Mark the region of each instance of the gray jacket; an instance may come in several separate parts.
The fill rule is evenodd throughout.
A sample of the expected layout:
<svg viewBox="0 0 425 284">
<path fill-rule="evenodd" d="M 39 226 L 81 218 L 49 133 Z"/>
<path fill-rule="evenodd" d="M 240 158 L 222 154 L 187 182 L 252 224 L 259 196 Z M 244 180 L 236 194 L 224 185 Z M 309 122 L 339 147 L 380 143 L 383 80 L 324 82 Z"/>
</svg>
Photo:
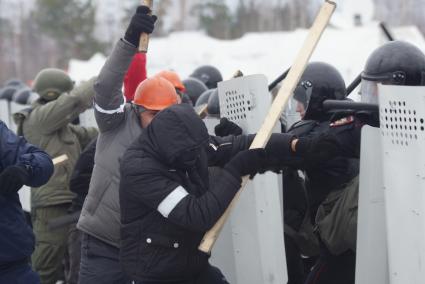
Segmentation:
<svg viewBox="0 0 425 284">
<path fill-rule="evenodd" d="M 120 39 L 102 69 L 94 86 L 95 92 L 95 115 L 100 133 L 97 143 L 95 158 L 95 163 L 89 189 L 77 227 L 84 232 L 116 247 L 120 247 L 120 209 L 119 202 L 120 160 L 128 146 L 142 133 L 139 117 L 130 104 L 126 104 L 121 90 L 125 74 L 136 52 L 136 48 Z"/>
</svg>

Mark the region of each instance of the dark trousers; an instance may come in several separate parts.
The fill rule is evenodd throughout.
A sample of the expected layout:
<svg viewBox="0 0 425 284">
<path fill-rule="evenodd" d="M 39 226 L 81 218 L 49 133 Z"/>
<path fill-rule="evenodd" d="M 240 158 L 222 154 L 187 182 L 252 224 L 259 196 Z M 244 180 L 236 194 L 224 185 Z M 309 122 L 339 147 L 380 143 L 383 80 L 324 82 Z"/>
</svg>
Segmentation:
<svg viewBox="0 0 425 284">
<path fill-rule="evenodd" d="M 313 269 L 308 276 L 305 284 L 355 284 L 355 271 L 356 257 L 354 252 L 348 251 L 340 255 L 336 256 L 332 255 L 324 249 L 321 254 Z"/>
<path fill-rule="evenodd" d="M 67 244 L 67 248 L 65 252 L 64 264 L 65 276 L 65 282 L 68 284 L 78 284 L 79 269 L 81 260 L 81 244 L 82 232 L 77 229 L 74 223 L 69 230 Z"/>
<path fill-rule="evenodd" d="M 79 284 L 86 284 L 100 283 L 104 284 L 123 284 L 132 283 L 132 281 L 126 277 L 120 266 L 119 257 L 119 249 L 85 233 L 82 234 L 81 255 L 81 259 L 79 277 Z"/>
<path fill-rule="evenodd" d="M 0 283 L 15 284 L 40 284 L 40 279 L 37 273 L 33 271 L 28 263 L 23 263 L 19 265 L 12 265 L 6 268 L 7 265 L 2 264 L 2 269 L 0 269 Z"/>
<path fill-rule="evenodd" d="M 180 282 L 166 282 L 166 284 L 229 284 L 219 269 L 213 266 L 209 265 L 208 266 L 196 279 Z M 135 280 L 134 284 L 165 284 L 165 282 L 136 282 Z"/>
<path fill-rule="evenodd" d="M 287 267 L 288 277 L 288 284 L 303 284 L 306 277 L 304 265 L 302 257 L 297 245 L 293 239 L 285 234 L 285 247 Z"/>
</svg>

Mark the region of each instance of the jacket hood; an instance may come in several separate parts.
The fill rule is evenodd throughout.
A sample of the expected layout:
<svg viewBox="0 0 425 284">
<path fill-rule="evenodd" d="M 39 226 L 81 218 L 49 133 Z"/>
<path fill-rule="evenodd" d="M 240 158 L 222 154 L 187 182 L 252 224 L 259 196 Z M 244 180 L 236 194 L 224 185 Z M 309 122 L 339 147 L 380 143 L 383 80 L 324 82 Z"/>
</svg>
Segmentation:
<svg viewBox="0 0 425 284">
<path fill-rule="evenodd" d="M 185 103 L 179 105 L 174 105 L 159 112 L 142 134 L 140 138 L 143 150 L 149 153 L 162 162 L 168 165 L 173 165 L 179 155 L 189 150 L 204 148 L 208 144 L 209 136 L 206 127 L 203 122 L 195 112 L 193 108 Z"/>
</svg>

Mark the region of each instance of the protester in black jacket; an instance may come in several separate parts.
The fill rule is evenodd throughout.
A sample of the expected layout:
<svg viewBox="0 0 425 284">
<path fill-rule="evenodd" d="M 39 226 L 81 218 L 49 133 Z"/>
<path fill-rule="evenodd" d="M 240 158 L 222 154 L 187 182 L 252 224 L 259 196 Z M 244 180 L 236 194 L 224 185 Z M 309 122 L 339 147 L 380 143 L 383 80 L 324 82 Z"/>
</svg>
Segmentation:
<svg viewBox="0 0 425 284">
<path fill-rule="evenodd" d="M 300 163 L 305 161 L 292 152 L 293 148 L 314 158 L 337 148 L 331 139 L 324 139 L 324 144 L 308 140 L 296 141 L 292 135 L 274 134 L 265 150 L 260 149 L 246 150 L 252 141 L 252 136 L 209 137 L 204 124 L 191 107 L 184 105 L 176 105 L 159 112 L 137 141 L 132 144 L 124 155 L 121 164 L 120 202 L 121 212 L 121 248 L 120 259 L 126 273 L 135 280 L 150 283 L 174 282 L 181 283 L 227 283 L 219 270 L 211 266 L 208 262 L 209 255 L 202 253 L 197 248 L 205 232 L 211 228 L 223 213 L 240 187 L 242 176 L 255 174 L 276 165 L 275 160 L 269 163 L 270 157 L 274 157 L 282 163 Z M 210 188 L 208 178 L 208 166 L 219 166 L 224 168 L 219 179 Z M 326 148 L 324 152 L 317 151 L 319 147 Z"/>
<path fill-rule="evenodd" d="M 72 211 L 81 210 L 84 200 L 87 195 L 92 174 L 94 165 L 94 158 L 96 149 L 97 137 L 86 146 L 77 161 L 70 179 L 70 190 L 76 194 L 76 196 L 72 202 Z"/>
</svg>

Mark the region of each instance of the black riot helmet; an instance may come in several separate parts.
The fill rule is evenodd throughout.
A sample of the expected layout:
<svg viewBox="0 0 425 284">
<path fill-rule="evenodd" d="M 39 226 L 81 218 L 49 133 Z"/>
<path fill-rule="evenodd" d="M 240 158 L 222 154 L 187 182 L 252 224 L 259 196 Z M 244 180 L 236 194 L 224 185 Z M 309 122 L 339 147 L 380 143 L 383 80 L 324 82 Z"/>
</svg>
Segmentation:
<svg viewBox="0 0 425 284">
<path fill-rule="evenodd" d="M 30 88 L 26 87 L 20 89 L 13 94 L 12 100 L 17 103 L 22 105 L 26 105 L 30 96 L 31 96 L 32 92 Z"/>
<path fill-rule="evenodd" d="M 201 94 L 196 102 L 195 106 L 199 106 L 205 104 L 207 104 L 210 96 L 214 91 L 214 89 L 209 89 L 207 90 Z"/>
<path fill-rule="evenodd" d="M 19 86 L 14 85 L 10 85 L 0 89 L 0 99 L 2 99 L 10 101 L 12 100 L 14 93 L 18 91 L 19 90 Z"/>
<path fill-rule="evenodd" d="M 200 67 L 199 67 L 193 71 L 193 72 L 190 76 L 198 79 L 204 83 L 209 89 L 217 88 L 217 83 L 223 80 L 223 78 L 220 72 L 216 67 L 209 65 L 205 65 Z"/>
<path fill-rule="evenodd" d="M 191 100 L 193 105 L 195 105 L 197 100 L 200 96 L 201 94 L 207 90 L 208 90 L 207 86 L 201 81 L 200 80 L 195 78 L 190 77 L 182 81 L 184 86 L 185 86 L 185 94 L 187 94 Z"/>
<path fill-rule="evenodd" d="M 19 79 L 12 79 L 8 80 L 5 84 L 5 86 L 15 86 L 16 88 L 20 88 L 25 86 L 25 83 L 23 82 Z"/>
<path fill-rule="evenodd" d="M 220 103 L 219 98 L 218 89 L 211 89 L 213 90 L 208 100 L 207 111 L 210 116 L 220 117 Z"/>
<path fill-rule="evenodd" d="M 294 91 L 294 97 L 298 102 L 302 103 L 305 109 L 305 113 L 304 120 L 317 120 L 321 121 L 328 120 L 329 116 L 323 109 L 322 105 L 323 101 L 328 99 L 339 100 L 344 100 L 346 96 L 346 88 L 345 83 L 340 73 L 335 67 L 323 62 L 313 62 L 308 64 L 299 82 Z"/>
<path fill-rule="evenodd" d="M 363 72 L 361 76 L 362 80 L 360 93 L 362 102 L 374 103 L 378 103 L 378 92 L 377 83 L 388 85 L 395 85 L 418 86 L 425 85 L 425 56 L 423 52 L 415 46 L 409 43 L 401 41 L 393 41 L 385 44 L 375 50 L 369 57 Z"/>
</svg>

